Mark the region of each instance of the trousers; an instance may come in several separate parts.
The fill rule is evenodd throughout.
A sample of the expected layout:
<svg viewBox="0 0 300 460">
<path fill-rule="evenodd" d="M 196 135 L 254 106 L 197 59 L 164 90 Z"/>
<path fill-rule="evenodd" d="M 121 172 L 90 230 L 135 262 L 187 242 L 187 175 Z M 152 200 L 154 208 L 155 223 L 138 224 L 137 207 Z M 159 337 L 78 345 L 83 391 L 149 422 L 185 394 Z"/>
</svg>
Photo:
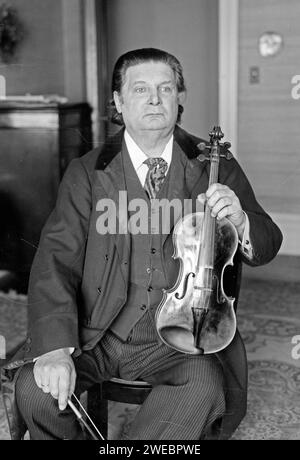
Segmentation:
<svg viewBox="0 0 300 460">
<path fill-rule="evenodd" d="M 93 350 L 84 352 L 74 360 L 77 376 L 75 392 L 78 396 L 94 384 L 115 377 L 131 380 L 143 380 L 152 384 L 153 389 L 141 407 L 131 426 L 127 439 L 134 440 L 199 440 L 211 433 L 211 429 L 221 418 L 225 411 L 224 381 L 222 367 L 215 355 L 189 355 L 178 352 L 159 341 L 150 313 L 146 312 L 132 330 L 126 342 L 122 342 L 116 335 L 109 331 Z M 33 374 L 33 363 L 23 366 L 16 383 L 16 397 L 19 410 L 28 428 L 31 440 L 83 439 L 82 430 L 69 406 L 63 411 L 59 410 L 57 401 L 50 394 L 46 394 L 36 385 Z"/>
</svg>

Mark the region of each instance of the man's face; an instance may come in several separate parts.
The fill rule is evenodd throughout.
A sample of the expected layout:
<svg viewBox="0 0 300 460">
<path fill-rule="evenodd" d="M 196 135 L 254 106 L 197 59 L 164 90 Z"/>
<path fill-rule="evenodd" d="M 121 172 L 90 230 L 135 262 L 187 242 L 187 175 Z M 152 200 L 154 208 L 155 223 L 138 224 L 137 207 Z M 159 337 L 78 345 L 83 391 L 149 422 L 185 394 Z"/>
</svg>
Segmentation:
<svg viewBox="0 0 300 460">
<path fill-rule="evenodd" d="M 122 114 L 125 125 L 131 135 L 140 135 L 147 131 L 162 131 L 166 133 L 172 132 L 177 121 L 179 97 L 176 85 L 175 76 L 173 71 L 169 65 L 161 62 L 152 62 L 148 62 L 129 67 L 126 72 L 122 88 L 120 94 L 114 92 L 114 98 L 117 110 Z"/>
</svg>

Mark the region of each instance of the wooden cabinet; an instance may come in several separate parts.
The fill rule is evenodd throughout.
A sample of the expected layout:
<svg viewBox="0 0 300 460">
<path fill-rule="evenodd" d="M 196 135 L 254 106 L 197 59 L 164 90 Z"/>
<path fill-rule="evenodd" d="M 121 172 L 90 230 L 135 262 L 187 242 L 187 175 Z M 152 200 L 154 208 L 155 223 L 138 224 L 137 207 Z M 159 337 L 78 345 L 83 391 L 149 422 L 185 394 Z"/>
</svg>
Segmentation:
<svg viewBox="0 0 300 460">
<path fill-rule="evenodd" d="M 28 276 L 36 248 L 38 244 L 41 230 L 55 203 L 59 184 L 62 176 L 68 164 L 73 158 L 78 157 L 92 149 L 91 120 L 91 109 L 86 103 L 76 104 L 6 103 L 2 102 L 0 106 L 0 270 L 11 270 L 17 272 L 22 276 Z"/>
</svg>

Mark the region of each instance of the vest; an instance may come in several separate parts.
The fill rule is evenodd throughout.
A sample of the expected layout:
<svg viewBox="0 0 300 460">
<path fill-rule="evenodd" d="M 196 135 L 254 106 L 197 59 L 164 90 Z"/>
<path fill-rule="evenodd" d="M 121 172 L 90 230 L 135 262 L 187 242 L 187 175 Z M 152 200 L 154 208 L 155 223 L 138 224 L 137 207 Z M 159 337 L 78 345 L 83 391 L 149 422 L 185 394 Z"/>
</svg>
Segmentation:
<svg viewBox="0 0 300 460">
<path fill-rule="evenodd" d="M 172 258 L 174 250 L 172 239 L 172 232 L 166 235 L 162 231 L 161 219 L 160 218 L 159 234 L 151 232 L 152 215 L 151 204 L 147 194 L 141 184 L 131 161 L 128 151 L 124 147 L 123 154 L 123 163 L 125 180 L 129 202 L 135 199 L 144 199 L 148 206 L 148 233 L 131 234 L 131 251 L 129 284 L 127 300 L 121 311 L 110 327 L 110 330 L 122 340 L 126 342 L 131 330 L 144 314 L 150 314 L 154 321 L 156 309 L 162 299 L 163 293 L 162 289 L 169 289 L 175 284 L 179 271 L 179 261 Z M 173 150 L 172 161 L 166 177 L 156 198 L 160 200 L 165 198 L 172 199 L 173 182 L 178 181 L 178 168 L 184 168 L 178 156 L 174 154 Z M 129 223 L 132 217 L 137 211 L 128 211 Z M 171 216 L 171 229 L 174 223 L 174 216 Z"/>
</svg>

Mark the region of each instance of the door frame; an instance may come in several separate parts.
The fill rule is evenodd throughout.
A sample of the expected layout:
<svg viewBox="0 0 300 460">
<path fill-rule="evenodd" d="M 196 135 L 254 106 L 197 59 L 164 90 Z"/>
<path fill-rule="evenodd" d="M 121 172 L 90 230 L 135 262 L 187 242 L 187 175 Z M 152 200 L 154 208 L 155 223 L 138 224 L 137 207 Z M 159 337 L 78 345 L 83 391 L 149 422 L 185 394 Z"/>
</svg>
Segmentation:
<svg viewBox="0 0 300 460">
<path fill-rule="evenodd" d="M 238 46 L 239 24 L 239 0 L 219 0 L 219 121 L 226 138 L 230 141 L 234 155 L 238 157 L 238 64 Z"/>
<path fill-rule="evenodd" d="M 106 107 L 107 103 L 106 99 L 107 91 L 107 77 L 108 73 L 107 66 L 107 15 L 106 0 L 81 0 L 83 9 L 84 35 L 83 39 L 84 43 L 85 61 L 86 93 L 86 99 L 92 108 L 92 121 L 93 143 L 96 148 L 103 143 L 106 136 L 107 122 Z M 101 42 L 101 47 L 98 46 Z"/>
<path fill-rule="evenodd" d="M 219 0 L 219 122 L 222 129 L 232 144 L 233 153 L 238 157 L 238 95 L 239 37 L 239 0 Z M 272 218 L 279 226 L 283 234 L 284 238 L 282 246 L 279 253 L 285 255 L 300 256 L 299 230 L 300 226 L 300 216 L 295 214 L 281 213 L 269 213 Z"/>
</svg>

